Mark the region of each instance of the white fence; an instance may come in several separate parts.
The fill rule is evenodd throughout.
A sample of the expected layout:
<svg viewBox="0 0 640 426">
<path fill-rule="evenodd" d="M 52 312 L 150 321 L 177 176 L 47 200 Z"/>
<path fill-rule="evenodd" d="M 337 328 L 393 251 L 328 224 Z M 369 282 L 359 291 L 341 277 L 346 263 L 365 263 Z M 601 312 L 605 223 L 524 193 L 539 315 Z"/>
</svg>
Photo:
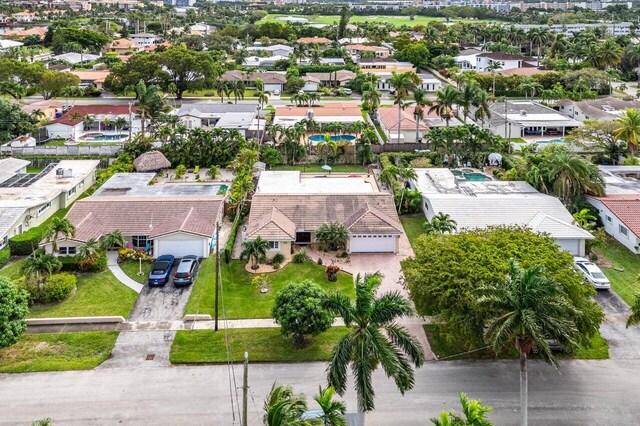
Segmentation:
<svg viewBox="0 0 640 426">
<path fill-rule="evenodd" d="M 91 156 L 116 156 L 122 146 L 108 145 L 102 145 L 100 146 L 48 146 L 22 147 L 0 146 L 0 155 L 5 156 Z"/>
</svg>

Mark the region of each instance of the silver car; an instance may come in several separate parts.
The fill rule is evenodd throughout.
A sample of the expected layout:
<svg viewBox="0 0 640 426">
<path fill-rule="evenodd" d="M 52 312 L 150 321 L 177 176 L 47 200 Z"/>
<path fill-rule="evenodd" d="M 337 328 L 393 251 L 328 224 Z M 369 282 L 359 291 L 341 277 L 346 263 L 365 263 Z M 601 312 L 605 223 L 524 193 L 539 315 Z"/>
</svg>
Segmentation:
<svg viewBox="0 0 640 426">
<path fill-rule="evenodd" d="M 574 262 L 575 268 L 583 274 L 587 280 L 589 282 L 597 289 L 610 289 L 611 285 L 610 282 L 603 272 L 601 271 L 599 267 L 589 260 L 585 258 L 579 257 L 575 257 Z"/>
</svg>

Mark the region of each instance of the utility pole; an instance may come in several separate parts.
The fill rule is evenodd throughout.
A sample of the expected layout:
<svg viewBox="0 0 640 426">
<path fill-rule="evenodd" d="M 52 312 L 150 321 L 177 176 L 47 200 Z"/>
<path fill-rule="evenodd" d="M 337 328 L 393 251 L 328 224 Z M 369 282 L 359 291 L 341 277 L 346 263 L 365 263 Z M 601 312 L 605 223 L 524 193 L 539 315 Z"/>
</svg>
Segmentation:
<svg viewBox="0 0 640 426">
<path fill-rule="evenodd" d="M 219 241 L 219 222 L 216 222 L 216 266 L 215 289 L 215 305 L 214 309 L 215 323 L 215 328 L 214 326 L 215 331 L 218 331 L 218 306 L 219 288 L 220 266 Z"/>
<path fill-rule="evenodd" d="M 248 352 L 244 352 L 244 362 L 243 385 L 243 401 L 242 422 L 242 426 L 248 426 L 247 417 L 248 406 L 247 402 L 248 398 Z"/>
</svg>

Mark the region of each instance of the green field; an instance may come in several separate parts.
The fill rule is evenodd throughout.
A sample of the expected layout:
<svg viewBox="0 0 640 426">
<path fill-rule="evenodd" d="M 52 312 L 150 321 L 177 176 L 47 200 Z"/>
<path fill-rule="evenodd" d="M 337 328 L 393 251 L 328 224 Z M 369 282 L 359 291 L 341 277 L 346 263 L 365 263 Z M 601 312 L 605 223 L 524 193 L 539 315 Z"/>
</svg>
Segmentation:
<svg viewBox="0 0 640 426">
<path fill-rule="evenodd" d="M 403 226 L 405 233 L 413 247 L 418 237 L 424 233 L 423 226 L 426 220 L 426 218 L 422 212 L 417 214 L 403 215 L 400 216 L 400 220 Z"/>
<path fill-rule="evenodd" d="M 430 22 L 435 21 L 440 21 L 444 22 L 445 18 L 421 16 L 415 16 L 415 20 L 411 20 L 409 16 L 380 16 L 376 15 L 358 16 L 355 15 L 350 18 L 349 23 L 354 24 L 365 22 L 372 23 L 389 23 L 395 26 L 401 26 L 405 25 L 411 27 L 417 25 L 425 25 Z M 287 21 L 277 21 L 277 17 L 291 16 L 307 18 L 311 23 L 330 24 L 337 24 L 340 19 L 340 15 L 316 15 L 312 16 L 306 15 L 295 15 L 271 14 L 259 22 L 268 22 L 270 21 L 283 22 Z M 468 19 L 451 19 L 450 22 L 475 23 L 486 23 L 491 21 Z"/>
<path fill-rule="evenodd" d="M 596 250 L 603 254 L 612 266 L 614 268 L 608 268 L 602 267 L 602 271 L 610 279 L 613 290 L 628 304 L 631 305 L 635 299 L 635 294 L 640 293 L 640 255 L 635 255 L 624 246 L 611 238 L 607 238 L 606 242 L 603 247 L 598 247 Z"/>
<path fill-rule="evenodd" d="M 147 283 L 147 278 L 150 272 L 154 262 L 143 262 L 141 263 L 143 275 L 137 275 L 140 269 L 140 265 L 138 261 L 133 260 L 129 260 L 118 263 L 120 267 L 126 275 L 135 281 L 143 285 Z"/>
</svg>

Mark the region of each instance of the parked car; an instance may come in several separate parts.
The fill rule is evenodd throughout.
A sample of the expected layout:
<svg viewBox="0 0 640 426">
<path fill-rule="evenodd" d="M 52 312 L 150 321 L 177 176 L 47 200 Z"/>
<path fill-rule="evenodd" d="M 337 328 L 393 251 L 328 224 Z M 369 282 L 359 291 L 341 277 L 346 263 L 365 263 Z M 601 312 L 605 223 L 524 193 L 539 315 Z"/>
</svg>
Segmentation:
<svg viewBox="0 0 640 426">
<path fill-rule="evenodd" d="M 174 275 L 173 282 L 175 286 L 189 285 L 192 284 L 198 269 L 198 256 L 189 255 L 183 257 L 180 262 Z"/>
<path fill-rule="evenodd" d="M 166 284 L 169 280 L 170 273 L 172 269 L 175 257 L 171 255 L 162 255 L 155 260 L 151 270 L 149 274 L 147 282 L 149 286 L 162 286 Z"/>
<path fill-rule="evenodd" d="M 558 340 L 554 339 L 547 339 L 547 343 L 549 347 L 552 352 L 558 352 L 571 353 L 571 350 L 568 349 L 562 346 Z M 540 354 L 540 349 L 537 345 L 532 348 L 532 353 L 536 354 Z"/>
<path fill-rule="evenodd" d="M 589 282 L 597 289 L 610 289 L 611 285 L 610 282 L 603 272 L 601 271 L 599 267 L 589 260 L 585 258 L 579 257 L 574 257 L 574 264 L 575 268 L 583 274 L 587 280 Z"/>
<path fill-rule="evenodd" d="M 347 88 L 345 89 L 344 90 L 345 95 L 351 95 L 352 93 L 352 89 Z"/>
</svg>

